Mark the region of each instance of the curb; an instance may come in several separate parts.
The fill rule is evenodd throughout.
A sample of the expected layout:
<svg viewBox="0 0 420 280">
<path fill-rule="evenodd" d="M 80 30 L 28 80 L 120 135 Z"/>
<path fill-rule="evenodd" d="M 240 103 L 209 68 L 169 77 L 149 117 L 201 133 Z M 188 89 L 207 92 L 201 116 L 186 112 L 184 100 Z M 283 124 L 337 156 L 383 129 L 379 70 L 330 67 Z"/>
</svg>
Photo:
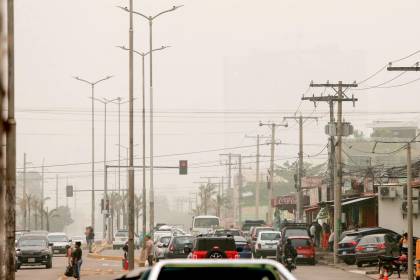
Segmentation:
<svg viewBox="0 0 420 280">
<path fill-rule="evenodd" d="M 375 270 L 366 270 L 350 269 L 346 269 L 346 268 L 339 265 L 336 265 L 332 263 L 321 261 L 323 260 L 318 260 L 318 263 L 324 265 L 325 265 L 348 272 L 352 272 L 363 275 L 375 275 L 379 273 Z"/>
<path fill-rule="evenodd" d="M 120 256 L 103 255 L 99 253 L 94 252 L 96 253 L 88 253 L 88 258 L 104 260 L 115 261 L 122 261 L 124 257 Z M 135 263 L 137 263 L 138 267 L 144 267 L 145 265 L 145 261 L 141 261 L 140 258 L 136 257 L 135 258 Z M 105 248 L 102 250 L 101 250 L 102 252 Z"/>
</svg>

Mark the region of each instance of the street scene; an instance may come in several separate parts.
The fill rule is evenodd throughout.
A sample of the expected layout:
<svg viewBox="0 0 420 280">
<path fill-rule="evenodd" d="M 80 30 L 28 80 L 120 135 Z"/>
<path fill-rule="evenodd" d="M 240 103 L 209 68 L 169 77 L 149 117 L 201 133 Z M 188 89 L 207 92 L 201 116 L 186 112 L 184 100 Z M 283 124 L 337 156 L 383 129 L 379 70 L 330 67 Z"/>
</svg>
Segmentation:
<svg viewBox="0 0 420 280">
<path fill-rule="evenodd" d="M 420 40 L 412 31 L 420 10 L 420 1 L 267 0 L 262 2 L 246 0 L 120 0 L 28 1 L 0 0 L 0 269 L 0 280 L 129 279 L 202 279 L 315 280 L 332 279 L 355 280 L 420 280 L 420 97 Z"/>
</svg>

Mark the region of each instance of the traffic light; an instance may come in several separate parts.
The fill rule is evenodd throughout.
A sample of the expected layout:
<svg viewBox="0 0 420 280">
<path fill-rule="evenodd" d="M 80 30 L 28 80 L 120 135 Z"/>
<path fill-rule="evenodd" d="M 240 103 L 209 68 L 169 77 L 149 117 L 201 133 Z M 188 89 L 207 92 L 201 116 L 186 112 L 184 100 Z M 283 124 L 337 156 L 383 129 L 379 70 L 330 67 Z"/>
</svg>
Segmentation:
<svg viewBox="0 0 420 280">
<path fill-rule="evenodd" d="M 73 197 L 73 186 L 71 185 L 67 185 L 66 188 L 66 196 L 69 197 Z"/>
<path fill-rule="evenodd" d="M 182 175 L 187 175 L 188 167 L 188 161 L 186 160 L 180 160 L 179 163 L 179 174 Z"/>
</svg>

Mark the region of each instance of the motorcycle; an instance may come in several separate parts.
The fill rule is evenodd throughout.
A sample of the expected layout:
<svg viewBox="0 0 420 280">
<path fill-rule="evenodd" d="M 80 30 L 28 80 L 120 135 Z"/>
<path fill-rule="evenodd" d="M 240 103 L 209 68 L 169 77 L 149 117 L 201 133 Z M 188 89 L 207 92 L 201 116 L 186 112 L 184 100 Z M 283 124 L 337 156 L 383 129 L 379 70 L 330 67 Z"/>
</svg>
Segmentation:
<svg viewBox="0 0 420 280">
<path fill-rule="evenodd" d="M 296 268 L 296 266 L 293 258 L 289 257 L 288 256 L 285 260 L 285 265 L 287 269 L 291 272 L 292 272 L 292 270 Z"/>
<path fill-rule="evenodd" d="M 388 275 L 388 277 L 392 275 L 395 272 L 399 273 L 398 274 L 398 278 L 400 278 L 400 275 L 401 271 L 407 271 L 408 267 L 408 259 L 406 255 L 402 255 L 397 257 L 380 255 L 379 257 L 378 255 L 378 263 L 379 273 L 381 274 L 382 271 L 386 271 Z"/>
</svg>

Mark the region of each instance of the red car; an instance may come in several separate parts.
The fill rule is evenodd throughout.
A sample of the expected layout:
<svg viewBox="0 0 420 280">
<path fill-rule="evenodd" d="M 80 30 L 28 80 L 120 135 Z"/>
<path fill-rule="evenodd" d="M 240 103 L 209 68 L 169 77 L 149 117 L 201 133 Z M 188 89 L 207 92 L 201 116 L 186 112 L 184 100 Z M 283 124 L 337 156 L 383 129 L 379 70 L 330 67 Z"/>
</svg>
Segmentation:
<svg viewBox="0 0 420 280">
<path fill-rule="evenodd" d="M 311 265 L 315 265 L 315 249 L 314 245 L 311 240 L 310 237 L 304 236 L 290 236 L 289 239 L 291 240 L 292 246 L 296 249 L 297 253 L 297 259 L 298 261 L 302 261 L 310 263 Z"/>
</svg>

